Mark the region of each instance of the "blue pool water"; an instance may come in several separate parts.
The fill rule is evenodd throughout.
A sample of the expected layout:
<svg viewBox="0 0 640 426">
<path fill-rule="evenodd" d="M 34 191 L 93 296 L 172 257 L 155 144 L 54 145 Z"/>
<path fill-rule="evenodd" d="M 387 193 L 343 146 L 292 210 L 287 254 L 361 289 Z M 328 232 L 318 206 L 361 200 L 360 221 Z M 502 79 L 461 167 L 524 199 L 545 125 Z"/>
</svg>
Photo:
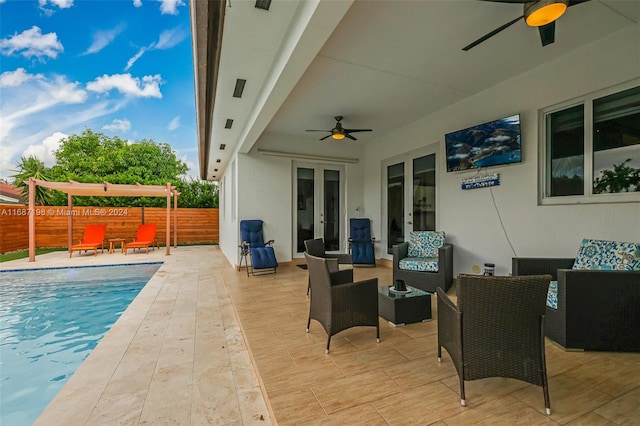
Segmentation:
<svg viewBox="0 0 640 426">
<path fill-rule="evenodd" d="M 73 268 L 46 269 L 0 272 L 0 425 L 31 425 L 158 269 L 162 263 L 149 263 L 133 265 Z"/>
</svg>

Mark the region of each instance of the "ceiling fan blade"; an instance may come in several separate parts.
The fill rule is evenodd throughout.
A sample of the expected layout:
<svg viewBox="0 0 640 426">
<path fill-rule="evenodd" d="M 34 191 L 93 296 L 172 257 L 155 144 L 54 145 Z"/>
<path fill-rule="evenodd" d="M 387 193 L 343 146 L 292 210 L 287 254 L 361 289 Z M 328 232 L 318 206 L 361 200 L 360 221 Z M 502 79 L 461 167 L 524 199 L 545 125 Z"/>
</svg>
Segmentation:
<svg viewBox="0 0 640 426">
<path fill-rule="evenodd" d="M 555 39 L 555 21 L 548 24 L 538 27 L 539 32 L 542 45 L 543 46 L 554 43 Z"/>
<path fill-rule="evenodd" d="M 479 39 L 466 46 L 461 50 L 467 51 L 497 34 L 504 30 L 523 18 L 523 16 L 519 16 L 513 20 L 492 31 Z"/>
<path fill-rule="evenodd" d="M 348 133 L 345 133 L 345 137 L 346 137 L 350 139 L 355 141 L 356 140 L 358 139 L 352 136 Z"/>
<path fill-rule="evenodd" d="M 319 140 L 321 141 L 326 139 L 332 136 L 331 134 L 328 135 L 320 139 Z"/>
<path fill-rule="evenodd" d="M 308 132 L 332 132 L 332 130 L 305 130 Z"/>
<path fill-rule="evenodd" d="M 370 132 L 373 130 L 371 129 L 343 129 L 345 133 L 363 132 Z"/>
</svg>

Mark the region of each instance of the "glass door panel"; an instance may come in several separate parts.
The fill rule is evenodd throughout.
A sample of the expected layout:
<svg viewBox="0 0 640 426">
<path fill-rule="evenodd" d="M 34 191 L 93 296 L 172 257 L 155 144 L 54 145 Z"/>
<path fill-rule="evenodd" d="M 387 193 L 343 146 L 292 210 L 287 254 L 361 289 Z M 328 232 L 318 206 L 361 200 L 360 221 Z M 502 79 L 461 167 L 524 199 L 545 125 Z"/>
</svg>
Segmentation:
<svg viewBox="0 0 640 426">
<path fill-rule="evenodd" d="M 326 251 L 340 251 L 340 245 L 340 172 L 336 170 L 328 170 L 324 169 L 324 211 L 321 219 L 324 223 L 324 239 Z"/>
<path fill-rule="evenodd" d="M 304 242 L 305 240 L 314 238 L 315 221 L 314 208 L 315 202 L 314 191 L 315 185 L 314 172 L 313 168 L 299 168 L 297 170 L 297 220 L 296 243 L 297 252 L 301 253 L 305 251 Z"/>
<path fill-rule="evenodd" d="M 435 230 L 435 211 L 436 203 L 435 190 L 436 184 L 435 161 L 435 154 L 425 156 L 413 159 L 413 204 L 412 208 L 413 214 L 413 231 L 430 231 Z"/>
<path fill-rule="evenodd" d="M 387 253 L 392 253 L 392 246 L 404 241 L 404 187 L 404 163 L 398 163 L 387 167 L 387 236 Z"/>
</svg>

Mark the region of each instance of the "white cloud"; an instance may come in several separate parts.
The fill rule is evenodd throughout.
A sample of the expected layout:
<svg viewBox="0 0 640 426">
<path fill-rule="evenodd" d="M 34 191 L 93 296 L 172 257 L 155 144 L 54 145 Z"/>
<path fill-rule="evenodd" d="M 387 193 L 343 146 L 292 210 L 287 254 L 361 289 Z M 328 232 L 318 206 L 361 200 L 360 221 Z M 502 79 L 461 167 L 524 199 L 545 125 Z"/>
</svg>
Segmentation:
<svg viewBox="0 0 640 426">
<path fill-rule="evenodd" d="M 178 13 L 178 9 L 177 11 L 178 6 L 183 6 L 186 4 L 181 0 L 158 0 L 161 4 L 160 8 L 161 14 L 166 14 L 177 15 Z"/>
<path fill-rule="evenodd" d="M 18 53 L 27 58 L 35 57 L 42 60 L 46 57 L 55 59 L 64 49 L 61 43 L 58 41 L 56 32 L 42 35 L 40 27 L 34 26 L 32 28 L 4 39 L 0 40 L 0 52 L 6 56 Z"/>
<path fill-rule="evenodd" d="M 122 32 L 123 28 L 121 25 L 116 28 L 109 30 L 96 31 L 92 36 L 93 40 L 91 46 L 82 54 L 84 55 L 96 53 L 98 52 L 108 45 Z"/>
<path fill-rule="evenodd" d="M 133 3 L 134 7 L 141 7 L 142 5 L 142 1 L 140 0 L 133 0 Z"/>
<path fill-rule="evenodd" d="M 159 86 L 162 82 L 160 74 L 145 76 L 141 79 L 132 77 L 131 74 L 122 74 L 106 75 L 106 74 L 87 84 L 87 90 L 99 93 L 107 92 L 114 89 L 123 94 L 138 97 L 148 97 L 163 98 Z"/>
<path fill-rule="evenodd" d="M 71 82 L 62 76 L 47 77 L 41 74 L 30 74 L 21 70 L 6 72 L 0 76 L 2 84 L 0 100 L 0 113 L 2 122 L 0 126 L 0 176 L 12 174 L 6 170 L 13 169 L 23 151 L 32 145 L 29 149 L 34 150 L 36 146 L 42 145 L 44 140 L 57 132 L 76 132 L 91 123 L 97 118 L 115 113 L 128 102 L 128 98 L 108 99 L 89 102 L 89 94 L 76 82 Z"/>
<path fill-rule="evenodd" d="M 172 119 L 169 123 L 167 127 L 168 130 L 172 131 L 176 129 L 180 126 L 180 116 L 176 116 L 176 117 Z"/>
<path fill-rule="evenodd" d="M 73 6 L 73 0 L 39 0 L 39 5 L 42 7 L 46 6 L 49 2 L 52 5 L 59 7 L 60 9 L 69 8 Z"/>
<path fill-rule="evenodd" d="M 186 36 L 185 32 L 178 28 L 166 30 L 160 34 L 158 42 L 154 46 L 155 49 L 168 49 L 173 47 L 180 43 Z"/>
<path fill-rule="evenodd" d="M 148 47 L 142 47 L 133 57 L 129 59 L 125 68 L 125 71 L 129 70 L 138 59 L 146 52 L 147 48 Z"/>
<path fill-rule="evenodd" d="M 103 126 L 102 128 L 103 130 L 112 131 L 117 131 L 128 132 L 131 128 L 131 124 L 129 120 L 125 119 L 114 119 L 111 124 Z"/>
<path fill-rule="evenodd" d="M 55 163 L 54 151 L 60 147 L 62 139 L 65 139 L 69 136 L 61 132 L 57 132 L 46 138 L 38 145 L 29 145 L 23 152 L 22 156 L 27 157 L 33 156 L 37 158 L 49 167 L 53 166 Z"/>
<path fill-rule="evenodd" d="M 25 83 L 34 78 L 42 78 L 42 74 L 33 75 L 25 72 L 24 68 L 19 68 L 12 72 L 10 70 L 0 74 L 0 87 L 17 87 Z"/>
<path fill-rule="evenodd" d="M 79 83 L 75 82 L 67 82 L 64 77 L 57 77 L 52 84 L 48 84 L 50 96 L 57 101 L 70 104 L 77 103 L 83 103 L 87 98 L 87 94 L 85 90 L 78 88 Z"/>
<path fill-rule="evenodd" d="M 157 42 L 153 42 L 148 46 L 140 48 L 138 52 L 133 57 L 129 59 L 125 68 L 127 72 L 141 56 L 149 50 L 165 50 L 174 47 L 187 37 L 186 36 L 185 32 L 178 28 L 173 28 L 175 29 L 166 30 L 161 33 Z"/>
</svg>

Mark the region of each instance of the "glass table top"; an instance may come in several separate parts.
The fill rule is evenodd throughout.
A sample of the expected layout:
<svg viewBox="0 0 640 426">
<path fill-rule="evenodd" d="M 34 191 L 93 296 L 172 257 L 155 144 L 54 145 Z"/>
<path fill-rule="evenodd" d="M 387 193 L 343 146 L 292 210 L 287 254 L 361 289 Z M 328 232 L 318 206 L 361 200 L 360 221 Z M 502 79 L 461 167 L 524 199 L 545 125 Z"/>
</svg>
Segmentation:
<svg viewBox="0 0 640 426">
<path fill-rule="evenodd" d="M 431 293 L 422 290 L 414 287 L 406 286 L 409 292 L 405 294 L 401 293 L 396 293 L 389 289 L 391 286 L 378 286 L 378 292 L 388 297 L 393 298 L 407 298 L 420 296 L 431 295 Z"/>
</svg>

